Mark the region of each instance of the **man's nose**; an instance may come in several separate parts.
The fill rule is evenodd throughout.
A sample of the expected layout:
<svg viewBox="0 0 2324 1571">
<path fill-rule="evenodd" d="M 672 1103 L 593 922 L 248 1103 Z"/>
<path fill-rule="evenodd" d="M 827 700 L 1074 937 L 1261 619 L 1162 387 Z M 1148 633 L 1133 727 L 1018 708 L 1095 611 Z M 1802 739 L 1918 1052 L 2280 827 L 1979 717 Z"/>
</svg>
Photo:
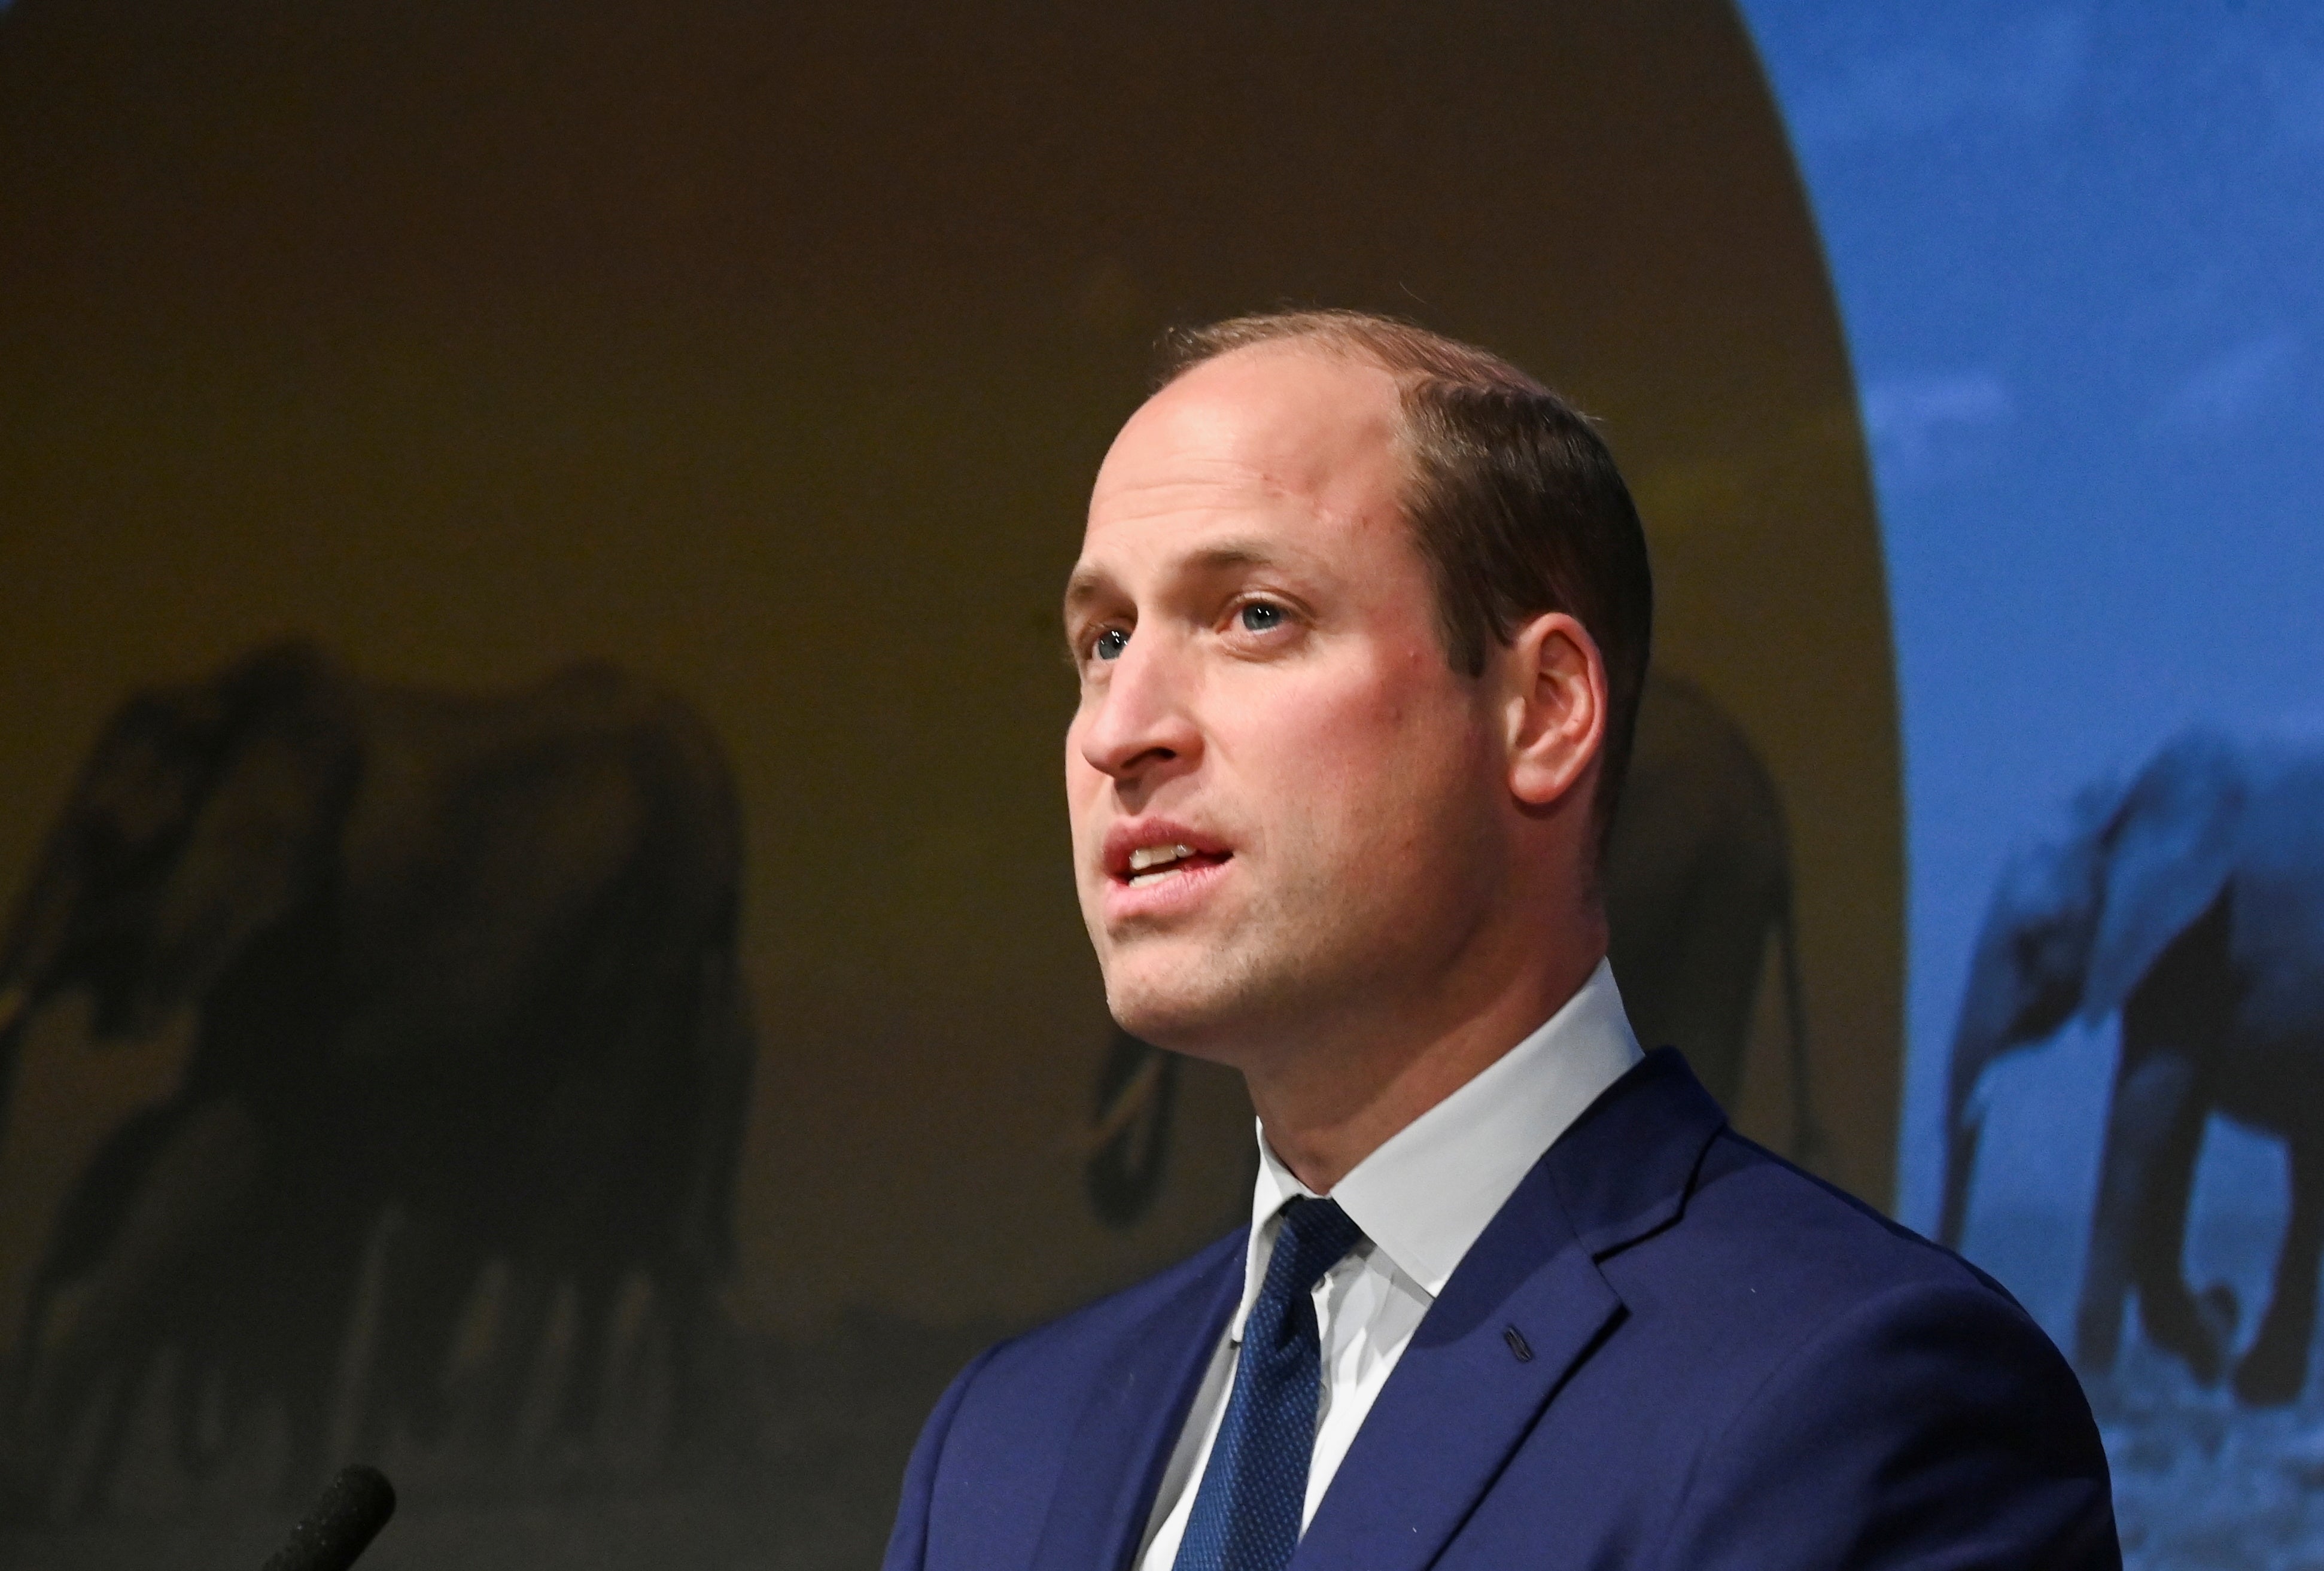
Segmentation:
<svg viewBox="0 0 2324 1571">
<path fill-rule="evenodd" d="M 1193 714 L 1190 675 L 1181 654 L 1163 637 L 1132 638 L 1114 662 L 1080 740 L 1084 758 L 1091 767 L 1118 780 L 1128 781 L 1167 768 L 1191 765 L 1200 754 L 1201 734 Z"/>
</svg>

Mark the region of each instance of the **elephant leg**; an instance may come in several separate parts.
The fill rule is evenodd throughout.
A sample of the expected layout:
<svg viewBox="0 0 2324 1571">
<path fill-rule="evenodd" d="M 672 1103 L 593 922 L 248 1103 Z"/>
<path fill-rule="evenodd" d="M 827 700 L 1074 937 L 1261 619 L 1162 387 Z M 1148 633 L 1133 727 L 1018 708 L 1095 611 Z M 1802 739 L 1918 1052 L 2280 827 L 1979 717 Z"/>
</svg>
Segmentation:
<svg viewBox="0 0 2324 1571">
<path fill-rule="evenodd" d="M 715 1284 L 715 1279 L 696 1266 L 680 1263 L 668 1277 L 674 1398 L 680 1404 L 672 1410 L 672 1445 L 683 1454 L 702 1457 L 754 1445 L 760 1410 L 749 1398 L 747 1374 L 752 1364 L 741 1328 Z"/>
<path fill-rule="evenodd" d="M 583 1274 L 576 1282 L 576 1312 L 572 1340 L 551 1429 L 571 1439 L 592 1440 L 607 1406 L 608 1391 L 620 1379 L 611 1364 L 616 1352 L 613 1323 L 621 1303 L 622 1279 L 597 1268 Z"/>
<path fill-rule="evenodd" d="M 180 1361 L 170 1414 L 171 1432 L 177 1461 L 189 1480 L 203 1481 L 214 1473 L 235 1438 L 231 1328 L 219 1322 L 229 1318 L 220 1307 L 230 1303 L 238 1282 L 233 1251 L 214 1249 L 181 1279 L 186 1302 L 206 1306 L 176 1337 Z"/>
<path fill-rule="evenodd" d="M 2194 1066 L 2174 1052 L 2137 1052 L 2126 1042 L 2108 1117 L 2100 1181 L 2077 1319 L 2076 1361 L 2087 1374 L 2109 1372 L 2118 1353 L 2125 1302 L 2135 1266 L 2149 1266 L 2167 1249 L 2174 1282 L 2179 1234 L 2167 1242 L 2153 1236 L 2157 1225 L 2168 1219 L 2168 1204 L 2160 1216 L 2149 1201 L 2164 1161 L 2182 1154 L 2190 1170 L 2202 1122 L 2193 1097 Z M 2185 1327 L 2172 1318 L 2178 1304 L 2166 1286 L 2156 1304 L 2143 1307 L 2143 1318 L 2164 1346 Z M 2201 1377 L 2217 1378 L 2219 1359 L 2213 1350 L 2207 1376 L 2200 1358 L 2205 1341 L 2189 1341 L 2181 1351 Z M 2196 1328 L 2204 1324 L 2189 1303 L 2190 1318 Z M 2183 1220 L 2183 1193 L 2178 1211 Z"/>
<path fill-rule="evenodd" d="M 189 1269 L 211 1253 L 241 1217 L 259 1171 L 263 1139 L 244 1107 L 222 1098 L 170 1109 L 166 1116 L 142 1121 L 115 1140 L 134 1140 L 134 1160 L 119 1160 L 110 1149 L 94 1161 L 65 1208 L 34 1290 L 21 1346 L 21 1367 L 5 1467 L 12 1488 L 46 1494 L 68 1441 L 98 1401 L 128 1401 L 152 1353 L 166 1342 L 200 1341 L 199 1308 L 187 1301 Z M 87 1267 L 69 1276 L 58 1268 L 59 1260 Z M 79 1230 L 77 1219 L 99 1218 L 93 1233 Z M 90 1489 L 105 1487 L 102 1473 L 89 1476 Z M 98 1183 L 104 1195 L 82 1192 Z"/>
<path fill-rule="evenodd" d="M 2324 1256 L 2324 1141 L 2312 1131 L 2294 1138 L 2291 1147 L 2292 1205 L 2290 1219 L 2278 1257 L 2273 1294 L 2257 1337 L 2236 1369 L 2233 1383 L 2237 1397 L 2250 1405 L 2281 1405 L 2296 1400 L 2306 1382 L 2317 1306 L 2319 1256 Z"/>
<path fill-rule="evenodd" d="M 71 1429 L 69 1449 L 61 1456 L 50 1497 L 51 1512 L 58 1520 L 76 1520 L 104 1514 L 113 1502 L 114 1485 L 128 1447 L 132 1423 L 150 1383 L 167 1367 L 159 1345 L 149 1336 L 143 1346 L 99 1372 Z"/>
<path fill-rule="evenodd" d="M 2205 1128 L 2207 1109 L 2201 1098 L 2188 1094 L 2172 1117 L 2154 1154 L 2129 1245 L 2132 1279 L 2137 1290 L 2142 1329 L 2154 1344 L 2182 1357 L 2198 1381 L 2208 1386 L 2223 1373 L 2226 1352 L 2221 1333 L 2203 1313 L 2184 1276 L 2183 1255 L 2192 1185 Z"/>
<path fill-rule="evenodd" d="M 357 1447 L 365 1455 L 382 1451 L 399 1421 L 416 1441 L 431 1446 L 443 1439 L 454 1415 L 447 1379 L 454 1344 L 463 1315 L 477 1286 L 484 1263 L 482 1254 L 439 1223 L 425 1216 L 406 1214 L 390 1238 L 382 1284 L 372 1389 L 356 1419 Z"/>
<path fill-rule="evenodd" d="M 512 1460 L 527 1438 L 522 1433 L 525 1410 L 555 1312 L 557 1285 L 528 1259 L 512 1260 L 503 1279 L 490 1348 L 475 1385 L 475 1429 L 489 1449 Z"/>
<path fill-rule="evenodd" d="M 285 1242 L 281 1278 L 269 1290 L 272 1309 L 264 1324 L 264 1338 L 248 1352 L 254 1375 L 264 1382 L 288 1421 L 283 1468 L 274 1480 L 277 1496 L 288 1503 L 309 1497 L 335 1466 L 341 1440 L 337 1421 L 345 1355 L 357 1306 L 364 1236 L 334 1228 L 321 1236 L 294 1236 Z"/>
<path fill-rule="evenodd" d="M 226 1376 L 217 1365 L 213 1349 L 205 1343 L 185 1350 L 171 1417 L 174 1452 L 179 1465 L 190 1479 L 204 1480 L 214 1473 L 226 1447 L 228 1428 L 225 1416 Z"/>
</svg>

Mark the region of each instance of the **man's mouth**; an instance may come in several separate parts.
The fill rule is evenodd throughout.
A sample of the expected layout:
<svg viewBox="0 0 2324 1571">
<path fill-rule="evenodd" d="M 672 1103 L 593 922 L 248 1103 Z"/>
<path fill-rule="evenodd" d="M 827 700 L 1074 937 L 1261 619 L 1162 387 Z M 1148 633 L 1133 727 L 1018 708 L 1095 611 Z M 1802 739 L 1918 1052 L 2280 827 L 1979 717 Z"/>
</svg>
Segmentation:
<svg viewBox="0 0 2324 1571">
<path fill-rule="evenodd" d="M 1229 859 L 1231 853 L 1198 851 L 1186 844 L 1171 842 L 1136 847 L 1130 852 L 1125 877 L 1130 887 L 1148 887 L 1199 868 L 1221 865 Z"/>
</svg>

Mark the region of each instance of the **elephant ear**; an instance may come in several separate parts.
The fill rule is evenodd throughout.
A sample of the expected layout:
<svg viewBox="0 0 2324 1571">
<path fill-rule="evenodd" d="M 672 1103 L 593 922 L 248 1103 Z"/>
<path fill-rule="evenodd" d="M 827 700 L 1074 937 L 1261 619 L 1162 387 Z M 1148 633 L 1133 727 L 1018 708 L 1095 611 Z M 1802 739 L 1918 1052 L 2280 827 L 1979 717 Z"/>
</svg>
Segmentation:
<svg viewBox="0 0 2324 1571">
<path fill-rule="evenodd" d="M 2104 890 L 2088 963 L 2082 1008 L 2084 1020 L 2093 1024 L 2120 1007 L 2168 946 L 2210 906 L 2231 872 L 2246 792 L 2241 759 L 2233 742 L 2215 731 L 2198 730 L 2178 735 L 2155 756 L 2126 791 L 2099 842 Z"/>
<path fill-rule="evenodd" d="M 348 684 L 316 647 L 299 641 L 262 649 L 228 670 L 215 684 L 224 728 L 223 757 L 161 894 L 153 928 L 156 993 L 184 1002 L 200 996 L 255 937 L 294 908 L 324 868 L 351 795 L 359 761 Z"/>
</svg>

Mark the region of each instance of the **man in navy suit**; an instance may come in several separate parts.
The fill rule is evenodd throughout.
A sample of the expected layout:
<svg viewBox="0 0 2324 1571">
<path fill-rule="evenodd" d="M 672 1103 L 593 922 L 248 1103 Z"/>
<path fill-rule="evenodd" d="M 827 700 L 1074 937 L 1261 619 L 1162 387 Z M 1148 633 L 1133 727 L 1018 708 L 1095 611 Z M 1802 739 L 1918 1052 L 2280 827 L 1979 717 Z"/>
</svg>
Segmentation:
<svg viewBox="0 0 2324 1571">
<path fill-rule="evenodd" d="M 1116 1018 L 1143 1039 L 1239 1068 L 1259 1114 L 1261 1162 L 1250 1226 L 1151 1281 L 982 1355 L 945 1394 L 912 1457 L 888 1571 L 1510 1571 L 1528 1567 L 2118 1566 L 2105 1456 L 2075 1378 L 2024 1311 L 1982 1273 L 1737 1136 L 1674 1051 L 1639 1052 L 1609 971 L 1598 870 L 1646 664 L 1652 587 L 1637 517 L 1609 454 L 1581 416 L 1505 361 L 1408 326 L 1348 312 L 1244 317 L 1184 336 L 1162 388 L 1120 431 L 1099 473 L 1065 612 L 1082 694 L 1065 749 L 1079 893 Z"/>
</svg>

